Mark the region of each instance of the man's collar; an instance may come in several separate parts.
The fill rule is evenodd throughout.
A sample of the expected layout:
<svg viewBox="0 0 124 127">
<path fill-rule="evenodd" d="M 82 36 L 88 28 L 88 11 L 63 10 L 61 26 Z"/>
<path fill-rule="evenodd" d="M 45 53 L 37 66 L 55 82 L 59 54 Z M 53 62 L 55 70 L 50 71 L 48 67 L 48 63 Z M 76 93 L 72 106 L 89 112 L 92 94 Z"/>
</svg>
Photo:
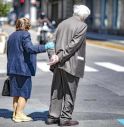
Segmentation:
<svg viewBox="0 0 124 127">
<path fill-rule="evenodd" d="M 81 21 L 80 17 L 76 15 L 73 15 L 74 18 L 80 21 Z"/>
</svg>

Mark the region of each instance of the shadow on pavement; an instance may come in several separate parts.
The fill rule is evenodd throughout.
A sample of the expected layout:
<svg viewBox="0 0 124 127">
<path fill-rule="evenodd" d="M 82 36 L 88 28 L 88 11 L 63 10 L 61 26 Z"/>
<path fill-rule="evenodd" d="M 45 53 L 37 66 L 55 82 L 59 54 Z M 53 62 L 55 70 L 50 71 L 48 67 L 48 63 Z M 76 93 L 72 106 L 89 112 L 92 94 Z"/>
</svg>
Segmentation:
<svg viewBox="0 0 124 127">
<path fill-rule="evenodd" d="M 45 121 L 46 120 L 48 115 L 48 111 L 43 111 L 45 112 L 34 112 L 28 115 L 28 116 L 32 117 L 33 120 L 36 121 L 40 120 Z M 8 109 L 0 109 L 0 117 L 6 118 L 7 119 L 11 119 L 12 117 L 13 111 L 12 111 Z"/>
<path fill-rule="evenodd" d="M 48 115 L 48 111 L 43 111 L 45 112 L 34 112 L 28 115 L 31 117 L 32 117 L 33 120 L 36 121 L 40 120 L 45 121 L 46 120 Z"/>
<path fill-rule="evenodd" d="M 12 111 L 7 109 L 0 109 L 0 117 L 7 118 L 12 118 Z"/>
</svg>

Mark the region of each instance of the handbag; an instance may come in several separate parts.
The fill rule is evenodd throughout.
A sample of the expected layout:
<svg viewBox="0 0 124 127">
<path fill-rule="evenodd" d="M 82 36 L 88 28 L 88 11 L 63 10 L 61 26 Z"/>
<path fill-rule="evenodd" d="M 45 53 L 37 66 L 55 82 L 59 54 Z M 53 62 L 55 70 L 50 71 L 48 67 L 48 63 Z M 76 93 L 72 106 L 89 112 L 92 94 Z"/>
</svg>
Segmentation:
<svg viewBox="0 0 124 127">
<path fill-rule="evenodd" d="M 10 96 L 10 79 L 8 77 L 4 82 L 3 88 L 2 91 L 2 96 Z"/>
</svg>

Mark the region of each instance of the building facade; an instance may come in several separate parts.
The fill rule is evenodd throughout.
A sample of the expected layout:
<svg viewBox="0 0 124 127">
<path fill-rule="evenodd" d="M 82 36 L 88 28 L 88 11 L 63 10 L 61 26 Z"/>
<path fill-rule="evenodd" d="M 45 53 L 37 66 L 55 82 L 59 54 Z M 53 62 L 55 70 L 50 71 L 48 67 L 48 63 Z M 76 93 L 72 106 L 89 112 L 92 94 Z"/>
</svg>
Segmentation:
<svg viewBox="0 0 124 127">
<path fill-rule="evenodd" d="M 37 4 L 36 0 L 13 0 L 13 7 L 16 14 L 17 18 L 26 17 L 31 19 L 31 23 L 34 25 L 35 25 L 37 21 L 36 22 L 37 18 Z"/>
<path fill-rule="evenodd" d="M 37 20 L 37 19 L 40 15 L 41 11 L 42 12 L 46 13 L 47 17 L 52 20 L 54 20 L 58 23 L 57 24 L 63 20 L 71 16 L 72 16 L 73 10 L 73 6 L 74 4 L 78 4 L 80 3 L 86 5 L 90 8 L 91 12 L 91 14 L 87 20 L 88 27 L 88 31 L 102 33 L 107 34 L 124 35 L 124 15 L 123 17 L 124 9 L 124 0 L 13 0 L 14 2 L 14 7 L 16 11 L 16 12 L 20 17 L 25 15 L 29 16 L 33 24 L 36 24 Z"/>
<path fill-rule="evenodd" d="M 48 5 L 49 8 L 48 15 L 49 18 L 56 21 L 58 23 L 63 20 L 71 16 L 73 11 L 73 4 L 74 4 L 73 0 L 49 0 Z"/>
<path fill-rule="evenodd" d="M 88 31 L 96 32 L 100 33 L 109 34 L 124 35 L 124 19 L 123 15 L 124 11 L 124 0 L 49 0 L 49 9 L 50 9 L 48 13 L 49 18 L 53 18 L 58 21 L 58 22 L 71 16 L 73 11 L 73 5 L 76 4 L 80 3 L 86 5 L 90 8 L 91 12 L 91 14 L 87 20 L 88 26 Z"/>
<path fill-rule="evenodd" d="M 96 32 L 108 34 L 116 34 L 120 35 L 123 34 L 124 27 L 122 27 L 123 21 L 124 18 L 121 16 L 123 13 L 124 1 L 122 0 L 92 0 L 92 2 L 89 0 L 83 0 L 84 4 L 86 4 L 91 10 L 91 14 L 88 20 L 89 26 L 91 31 Z"/>
</svg>

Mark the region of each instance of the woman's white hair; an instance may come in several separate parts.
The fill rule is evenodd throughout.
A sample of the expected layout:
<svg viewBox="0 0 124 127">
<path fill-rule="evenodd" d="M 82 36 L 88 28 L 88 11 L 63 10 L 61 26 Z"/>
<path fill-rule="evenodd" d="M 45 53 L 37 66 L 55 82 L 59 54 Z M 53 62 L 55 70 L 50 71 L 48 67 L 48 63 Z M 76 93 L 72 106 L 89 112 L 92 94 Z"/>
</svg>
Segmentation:
<svg viewBox="0 0 124 127">
<path fill-rule="evenodd" d="M 90 10 L 87 6 L 83 5 L 74 5 L 73 10 L 73 15 L 77 15 L 81 17 L 81 19 L 85 20 L 90 14 Z"/>
</svg>

